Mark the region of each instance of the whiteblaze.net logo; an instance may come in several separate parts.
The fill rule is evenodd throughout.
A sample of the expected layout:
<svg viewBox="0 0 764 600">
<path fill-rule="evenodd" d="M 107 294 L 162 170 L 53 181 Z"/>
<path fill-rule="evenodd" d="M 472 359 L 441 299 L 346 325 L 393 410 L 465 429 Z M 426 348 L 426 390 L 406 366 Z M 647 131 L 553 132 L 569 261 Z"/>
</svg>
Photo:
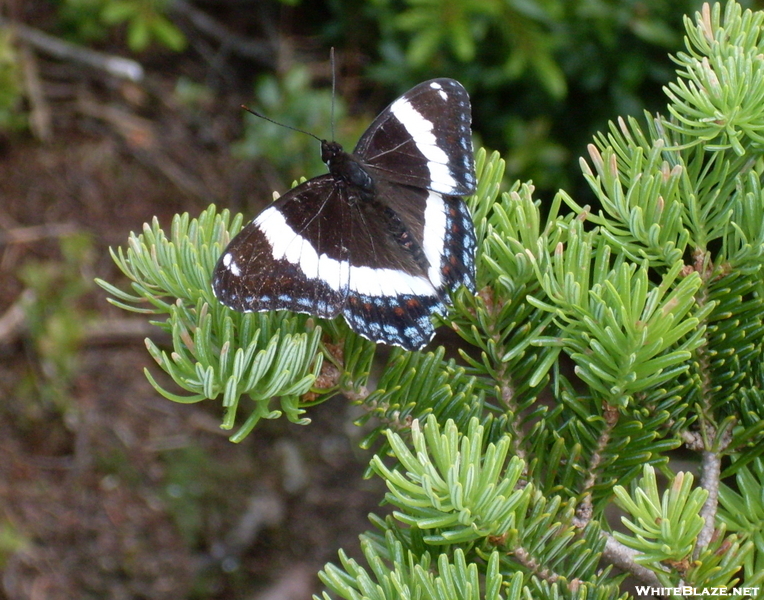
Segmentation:
<svg viewBox="0 0 764 600">
<path fill-rule="evenodd" d="M 691 586 L 671 587 L 635 586 L 638 597 L 663 596 L 683 596 L 687 597 L 710 596 L 734 596 L 743 598 L 748 597 L 753 598 L 759 595 L 760 587 L 734 588 L 730 589 L 723 587 L 696 588 Z"/>
</svg>

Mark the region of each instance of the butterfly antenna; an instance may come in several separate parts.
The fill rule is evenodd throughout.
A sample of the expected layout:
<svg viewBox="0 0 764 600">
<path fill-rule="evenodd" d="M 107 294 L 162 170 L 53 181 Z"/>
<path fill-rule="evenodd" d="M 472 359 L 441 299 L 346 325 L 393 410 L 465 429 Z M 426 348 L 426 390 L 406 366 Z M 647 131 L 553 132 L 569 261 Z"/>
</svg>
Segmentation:
<svg viewBox="0 0 764 600">
<path fill-rule="evenodd" d="M 314 134 L 308 131 L 303 130 L 299 128 L 284 124 L 268 117 L 253 110 L 244 105 L 240 105 L 243 109 L 257 117 L 285 128 L 298 132 L 305 134 L 321 142 L 324 141 Z"/>
<path fill-rule="evenodd" d="M 335 57 L 334 47 L 331 47 L 330 52 L 330 58 L 332 78 L 331 112 L 331 121 L 330 126 L 331 130 L 331 139 L 334 140 L 335 138 L 334 130 L 335 114 L 336 78 L 336 74 Z"/>
</svg>

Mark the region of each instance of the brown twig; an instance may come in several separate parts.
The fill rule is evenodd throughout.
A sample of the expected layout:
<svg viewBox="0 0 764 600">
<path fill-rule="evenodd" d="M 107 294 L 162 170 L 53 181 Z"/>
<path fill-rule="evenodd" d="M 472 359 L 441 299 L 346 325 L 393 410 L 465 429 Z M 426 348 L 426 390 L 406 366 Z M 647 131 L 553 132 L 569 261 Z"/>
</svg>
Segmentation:
<svg viewBox="0 0 764 600">
<path fill-rule="evenodd" d="M 93 320 L 84 325 L 83 340 L 83 345 L 102 345 L 137 341 L 141 341 L 150 336 L 164 335 L 161 331 L 143 318 L 106 318 Z M 26 332 L 27 328 L 26 317 L 26 306 L 34 302 L 36 298 L 35 292 L 31 289 L 25 289 L 11 306 L 0 317 L 0 344 L 11 344 Z"/>
<path fill-rule="evenodd" d="M 7 245 L 28 243 L 53 237 L 61 237 L 74 234 L 82 230 L 78 225 L 71 223 L 52 223 L 26 227 L 18 227 L 4 231 L 0 231 L 0 246 Z"/>
<path fill-rule="evenodd" d="M 49 141 L 52 137 L 52 119 L 50 107 L 45 97 L 39 72 L 36 56 L 26 43 L 20 45 L 19 51 L 27 96 L 30 104 L 30 126 L 33 133 L 38 139 L 44 142 Z"/>
<path fill-rule="evenodd" d="M 523 566 L 532 571 L 535 576 L 550 583 L 558 582 L 560 578 L 559 574 L 550 569 L 541 566 L 525 548 L 521 546 L 519 546 L 511 550 L 511 553 Z"/>
<path fill-rule="evenodd" d="M 142 80 L 144 76 L 144 69 L 140 64 L 133 60 L 103 53 L 88 49 L 65 41 L 17 22 L 12 22 L 0 16 L 0 27 L 11 27 L 16 36 L 40 51 L 60 59 L 76 62 L 104 71 L 116 77 L 136 82 Z"/>
<path fill-rule="evenodd" d="M 274 53 L 271 45 L 249 39 L 234 33 L 204 12 L 184 0 L 174 0 L 170 6 L 171 10 L 188 19 L 198 30 L 219 42 L 222 49 L 253 60 L 267 67 L 275 67 Z"/>
<path fill-rule="evenodd" d="M 606 539 L 605 548 L 602 555 L 605 560 L 624 571 L 629 573 L 646 584 L 657 587 L 660 586 L 660 582 L 656 574 L 649 569 L 638 564 L 635 559 L 638 554 L 636 550 L 631 549 L 617 541 L 610 533 L 602 533 Z"/>
<path fill-rule="evenodd" d="M 694 553 L 694 558 L 698 558 L 702 552 L 712 540 L 716 526 L 716 518 L 718 507 L 718 497 L 721 478 L 721 462 L 722 450 L 726 449 L 732 437 L 731 428 L 728 428 L 724 433 L 721 440 L 721 449 L 713 448 L 702 452 L 700 485 L 709 494 L 700 512 L 700 516 L 704 518 L 705 523 L 698 536 Z"/>
<path fill-rule="evenodd" d="M 26 289 L 19 297 L 5 312 L 0 318 L 0 344 L 7 344 L 13 342 L 24 330 L 26 326 L 26 318 L 25 305 L 34 301 L 35 297 L 34 291 L 30 289 Z"/>
<path fill-rule="evenodd" d="M 598 439 L 596 448 L 592 455 L 588 466 L 586 470 L 589 474 L 585 481 L 582 489 L 583 495 L 582 500 L 577 508 L 576 513 L 575 524 L 579 527 L 585 527 L 591 519 L 593 514 L 592 497 L 592 491 L 600 474 L 600 468 L 602 461 L 602 456 L 610 442 L 613 430 L 617 423 L 619 418 L 619 413 L 617 408 L 608 404 L 603 401 L 603 409 L 605 426 Z"/>
<path fill-rule="evenodd" d="M 206 200 L 210 197 L 205 185 L 163 152 L 158 140 L 159 135 L 153 123 L 149 120 L 112 105 L 103 104 L 84 96 L 79 98 L 76 106 L 80 113 L 107 123 L 122 137 L 135 157 L 160 173 L 179 189 L 188 194 L 200 200 Z"/>
</svg>

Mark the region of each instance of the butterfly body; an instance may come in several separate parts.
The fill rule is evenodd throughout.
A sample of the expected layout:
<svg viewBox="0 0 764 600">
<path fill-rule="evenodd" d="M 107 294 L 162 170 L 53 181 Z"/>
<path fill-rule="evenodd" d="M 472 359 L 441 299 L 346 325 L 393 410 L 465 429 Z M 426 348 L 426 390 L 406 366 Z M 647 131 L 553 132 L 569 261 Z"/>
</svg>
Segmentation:
<svg viewBox="0 0 764 600">
<path fill-rule="evenodd" d="M 350 154 L 345 152 L 339 143 L 322 140 L 321 145 L 322 159 L 329 169 L 330 174 L 334 176 L 336 184 L 347 187 L 348 201 L 353 203 L 357 200 L 352 193 L 356 192 L 366 199 L 370 199 L 374 190 L 374 181 L 363 167 L 360 160 Z"/>
<path fill-rule="evenodd" d="M 353 153 L 345 152 L 337 142 L 321 141 L 321 153 L 330 172 L 299 184 L 264 210 L 233 239 L 215 267 L 211 286 L 220 302 L 237 311 L 291 310 L 330 319 L 342 314 L 353 331 L 371 340 L 412 349 L 422 348 L 435 335 L 430 315 L 445 312 L 450 292 L 462 285 L 475 292 L 474 271 L 475 235 L 469 212 L 460 197 L 475 192 L 474 160 L 471 149 L 469 96 L 455 80 L 439 79 L 419 84 L 384 110 L 360 139 Z"/>
</svg>

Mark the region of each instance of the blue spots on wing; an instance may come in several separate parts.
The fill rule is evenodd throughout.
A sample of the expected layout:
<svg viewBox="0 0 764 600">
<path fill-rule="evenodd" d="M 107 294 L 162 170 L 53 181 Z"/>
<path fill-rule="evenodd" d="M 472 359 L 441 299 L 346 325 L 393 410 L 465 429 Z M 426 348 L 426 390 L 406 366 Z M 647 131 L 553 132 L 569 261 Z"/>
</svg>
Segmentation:
<svg viewBox="0 0 764 600">
<path fill-rule="evenodd" d="M 382 296 L 350 295 L 342 313 L 352 330 L 371 341 L 400 346 L 407 350 L 417 350 L 423 348 L 434 336 L 435 330 L 430 316 L 435 313 L 445 313 L 445 306 L 437 296 L 416 296 L 412 295 Z"/>
</svg>

